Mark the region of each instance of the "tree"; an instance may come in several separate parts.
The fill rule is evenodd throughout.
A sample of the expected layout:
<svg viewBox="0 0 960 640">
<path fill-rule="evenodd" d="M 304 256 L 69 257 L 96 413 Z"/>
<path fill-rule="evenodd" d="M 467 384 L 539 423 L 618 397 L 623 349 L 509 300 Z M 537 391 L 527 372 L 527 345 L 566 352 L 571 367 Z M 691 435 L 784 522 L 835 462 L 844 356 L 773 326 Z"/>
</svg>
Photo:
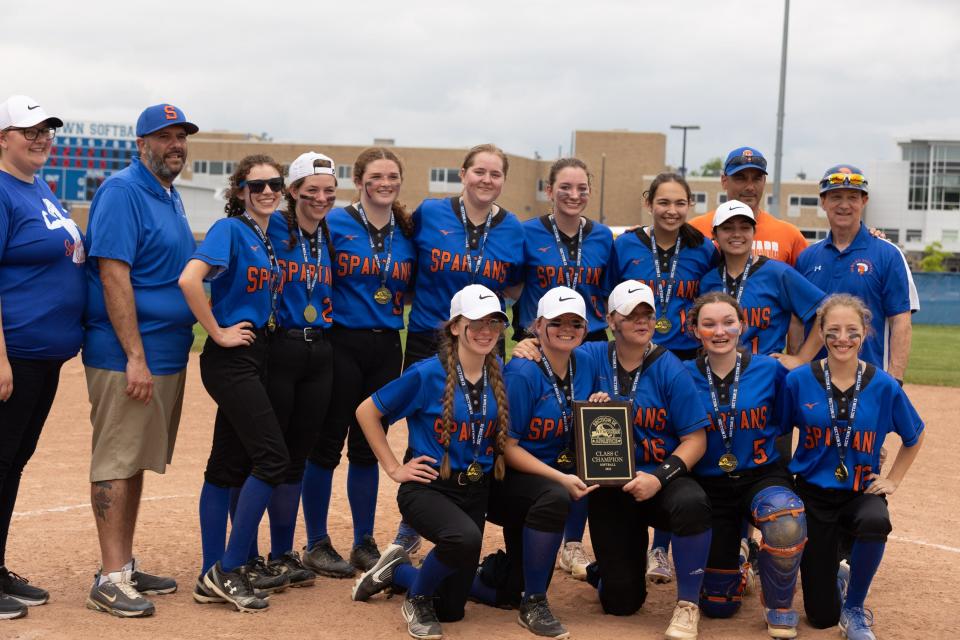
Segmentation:
<svg viewBox="0 0 960 640">
<path fill-rule="evenodd" d="M 925 247 L 923 251 L 923 256 L 920 262 L 920 270 L 924 272 L 943 272 L 946 270 L 943 264 L 944 260 L 950 256 L 950 252 L 943 251 L 941 242 L 933 242 Z"/>
<path fill-rule="evenodd" d="M 698 171 L 691 172 L 690 176 L 715 177 L 719 177 L 721 174 L 723 166 L 723 160 L 719 157 L 715 157 L 704 163 Z"/>
</svg>

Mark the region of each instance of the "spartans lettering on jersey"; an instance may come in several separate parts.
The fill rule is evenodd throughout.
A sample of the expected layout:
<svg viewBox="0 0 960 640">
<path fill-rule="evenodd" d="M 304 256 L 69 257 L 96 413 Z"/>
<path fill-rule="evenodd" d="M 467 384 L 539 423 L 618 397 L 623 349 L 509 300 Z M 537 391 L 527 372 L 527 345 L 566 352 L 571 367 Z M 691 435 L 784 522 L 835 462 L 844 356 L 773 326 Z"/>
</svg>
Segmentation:
<svg viewBox="0 0 960 640">
<path fill-rule="evenodd" d="M 636 411 L 633 423 L 636 428 L 660 432 L 665 430 L 666 426 L 666 409 L 661 407 L 652 407 L 644 408 L 640 407 Z"/>
<path fill-rule="evenodd" d="M 468 442 L 471 440 L 471 426 L 469 422 L 462 421 L 459 424 L 457 433 L 452 435 L 451 441 Z M 444 431 L 444 422 L 442 417 L 435 418 L 434 427 L 436 442 L 441 443 L 441 436 Z M 495 436 L 497 420 L 496 417 L 488 420 L 484 435 L 484 438 L 492 438 Z M 493 454 L 493 449 L 491 444 L 487 450 L 487 454 Z"/>
<path fill-rule="evenodd" d="M 830 448 L 833 437 L 831 426 L 824 427 L 805 425 L 803 430 L 802 441 L 805 449 L 813 449 L 819 447 Z M 849 444 L 850 448 L 856 451 L 872 455 L 875 447 L 877 433 L 873 431 L 859 431 L 855 429 Z"/>
<path fill-rule="evenodd" d="M 579 271 L 579 275 L 576 279 L 578 283 L 600 287 L 605 267 L 595 267 L 581 266 L 578 270 L 577 266 L 562 267 L 542 265 L 536 267 L 538 286 L 542 289 L 549 289 L 559 285 L 569 286 L 569 283 L 574 281 L 576 272 Z"/>
<path fill-rule="evenodd" d="M 430 272 L 444 271 L 457 272 L 471 272 L 470 266 L 475 259 L 466 254 L 455 253 L 434 247 L 431 251 L 431 257 Z M 503 284 L 506 280 L 512 263 L 499 260 L 484 259 L 479 275 Z"/>
<path fill-rule="evenodd" d="M 342 277 L 358 275 L 380 276 L 380 261 L 374 259 L 344 252 L 337 252 L 337 276 Z M 390 278 L 408 283 L 411 275 L 411 262 L 393 262 Z"/>
<path fill-rule="evenodd" d="M 770 307 L 749 307 L 743 309 L 742 318 L 744 324 L 750 327 L 755 327 L 761 329 L 767 329 L 770 325 L 772 311 Z"/>
<path fill-rule="evenodd" d="M 563 436 L 566 432 L 565 424 L 563 418 L 555 419 L 534 417 L 529 424 L 529 428 L 526 439 L 531 441 L 540 440 L 545 440 L 550 437 L 558 437 Z"/>
<path fill-rule="evenodd" d="M 700 280 L 677 280 L 675 290 L 673 296 L 679 298 L 684 298 L 692 300 L 699 296 Z M 648 280 L 640 280 L 656 291 L 655 282 L 653 278 Z M 667 279 L 661 279 L 661 287 L 667 287 Z"/>
<path fill-rule="evenodd" d="M 761 430 L 765 429 L 767 425 L 767 420 L 768 406 L 765 405 L 761 407 L 740 410 L 739 422 L 734 425 L 741 430 L 748 430 L 752 429 Z M 711 424 L 707 427 L 707 431 L 716 431 L 717 427 L 714 420 L 714 415 L 712 412 L 708 415 Z M 729 413 L 721 411 L 720 415 L 724 425 L 726 425 L 729 418 Z"/>
</svg>

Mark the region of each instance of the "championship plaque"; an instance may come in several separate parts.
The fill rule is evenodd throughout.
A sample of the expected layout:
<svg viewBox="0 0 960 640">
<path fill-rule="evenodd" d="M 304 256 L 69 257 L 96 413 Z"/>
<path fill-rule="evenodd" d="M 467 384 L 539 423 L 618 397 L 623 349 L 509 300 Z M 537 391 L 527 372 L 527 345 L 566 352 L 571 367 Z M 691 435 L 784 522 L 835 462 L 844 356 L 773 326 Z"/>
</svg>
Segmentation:
<svg viewBox="0 0 960 640">
<path fill-rule="evenodd" d="M 588 402 L 574 402 L 574 435 L 578 476 L 588 485 L 621 486 L 633 479 L 635 474 L 634 441 L 632 427 L 633 407 L 631 403 L 625 402 L 592 403 Z"/>
</svg>

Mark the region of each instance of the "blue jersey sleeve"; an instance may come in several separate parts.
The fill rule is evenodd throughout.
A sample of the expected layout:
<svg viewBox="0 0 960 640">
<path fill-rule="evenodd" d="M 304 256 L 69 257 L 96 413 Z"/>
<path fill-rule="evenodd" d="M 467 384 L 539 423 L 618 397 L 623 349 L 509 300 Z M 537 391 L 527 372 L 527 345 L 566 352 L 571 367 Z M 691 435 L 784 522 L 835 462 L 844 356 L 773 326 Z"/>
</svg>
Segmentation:
<svg viewBox="0 0 960 640">
<path fill-rule="evenodd" d="M 672 369 L 672 382 L 667 386 L 666 393 L 669 414 L 673 423 L 674 429 L 678 436 L 684 436 L 705 428 L 709 425 L 709 418 L 697 392 L 696 387 L 689 372 L 682 364 Z"/>
<path fill-rule="evenodd" d="M 772 408 L 772 419 L 778 421 L 775 423 L 778 429 L 778 434 L 783 435 L 792 432 L 792 426 L 784 427 L 782 420 L 783 414 L 781 403 L 783 399 L 783 391 L 786 386 L 786 377 L 789 372 L 788 369 L 777 361 L 777 365 L 774 369 L 774 389 L 776 389 L 776 394 L 774 398 L 774 404 Z"/>
<path fill-rule="evenodd" d="M 140 235 L 139 208 L 127 188 L 109 187 L 96 192 L 96 207 L 92 207 L 88 228 L 98 228 L 100 233 L 88 235 L 89 244 L 87 254 L 92 257 L 118 260 L 133 266 L 136 258 Z"/>
<path fill-rule="evenodd" d="M 422 367 L 420 365 L 430 361 L 426 360 L 417 363 L 406 370 L 403 374 L 374 393 L 372 398 L 379 411 L 392 423 L 411 415 L 424 406 L 423 395 L 424 386 L 421 374 Z"/>
<path fill-rule="evenodd" d="M 207 233 L 204 239 L 192 257 L 216 268 L 206 279 L 213 280 L 230 267 L 233 250 L 232 226 L 229 219 L 221 219 L 214 223 Z"/>
<path fill-rule="evenodd" d="M 780 281 L 780 299 L 784 301 L 790 312 L 798 317 L 805 323 L 812 319 L 826 295 L 822 290 L 805 278 L 794 268 L 788 266 L 783 271 Z"/>
<path fill-rule="evenodd" d="M 504 369 L 504 381 L 508 394 L 510 420 L 509 437 L 519 440 L 523 440 L 527 436 L 533 408 L 535 403 L 535 397 L 531 388 L 529 376 L 524 373 L 524 363 L 530 364 L 529 361 L 511 360 Z"/>
<path fill-rule="evenodd" d="M 797 420 L 794 411 L 797 402 L 796 391 L 796 377 L 785 373 L 785 378 L 780 386 L 776 402 L 777 408 L 776 415 L 780 428 L 781 435 L 791 434 L 797 424 Z"/>
<path fill-rule="evenodd" d="M 907 274 L 907 267 L 901 256 L 892 256 L 887 265 L 882 289 L 883 311 L 886 318 L 911 311 L 909 281 Z M 899 249 L 890 244 L 891 250 L 899 253 Z"/>
<path fill-rule="evenodd" d="M 905 391 L 894 381 L 891 386 L 894 390 L 895 395 L 893 399 L 892 422 L 893 430 L 901 437 L 904 446 L 910 447 L 916 444 L 925 427 L 924 423 L 910 401 Z"/>
</svg>

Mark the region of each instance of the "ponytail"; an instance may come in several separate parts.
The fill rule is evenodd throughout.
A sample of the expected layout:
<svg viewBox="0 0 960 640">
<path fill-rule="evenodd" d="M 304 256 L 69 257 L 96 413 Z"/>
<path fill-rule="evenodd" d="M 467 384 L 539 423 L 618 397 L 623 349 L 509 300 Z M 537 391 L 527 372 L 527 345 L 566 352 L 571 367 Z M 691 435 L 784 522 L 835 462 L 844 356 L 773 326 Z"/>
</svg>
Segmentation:
<svg viewBox="0 0 960 640">
<path fill-rule="evenodd" d="M 489 381 L 494 393 L 498 408 L 497 425 L 494 450 L 495 451 L 494 476 L 495 480 L 503 480 L 505 473 L 504 451 L 507 443 L 509 424 L 509 412 L 508 399 L 499 362 L 494 352 L 490 352 L 486 356 L 484 364 L 487 370 Z"/>
<path fill-rule="evenodd" d="M 444 449 L 440 470 L 440 479 L 449 480 L 451 473 L 451 466 L 449 456 L 449 450 L 451 434 L 457 431 L 457 424 L 454 413 L 455 397 L 455 372 L 457 361 L 456 349 L 457 339 L 451 332 L 450 327 L 454 321 L 449 321 L 442 326 L 439 353 L 442 362 L 446 371 L 446 376 L 442 401 L 442 430 L 440 436 L 440 443 Z"/>
</svg>

